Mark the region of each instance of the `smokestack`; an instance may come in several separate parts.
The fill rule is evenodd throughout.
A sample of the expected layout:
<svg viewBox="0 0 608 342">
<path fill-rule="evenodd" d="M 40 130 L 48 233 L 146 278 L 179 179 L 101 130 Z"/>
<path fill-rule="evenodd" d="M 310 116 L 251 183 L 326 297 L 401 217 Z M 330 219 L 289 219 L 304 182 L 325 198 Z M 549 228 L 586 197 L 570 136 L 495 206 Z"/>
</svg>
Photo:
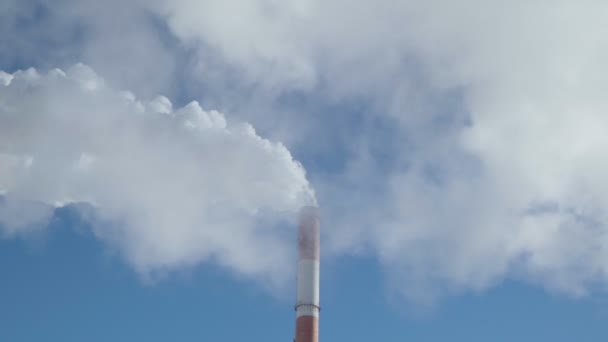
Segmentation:
<svg viewBox="0 0 608 342">
<path fill-rule="evenodd" d="M 306 206 L 301 209 L 300 213 L 298 229 L 298 250 L 299 254 L 298 263 L 297 286 L 297 301 L 295 306 L 296 314 L 296 325 L 295 342 L 318 342 L 319 310 L 320 312 L 319 301 L 320 255 L 320 222 L 318 208 L 313 206 Z"/>
</svg>

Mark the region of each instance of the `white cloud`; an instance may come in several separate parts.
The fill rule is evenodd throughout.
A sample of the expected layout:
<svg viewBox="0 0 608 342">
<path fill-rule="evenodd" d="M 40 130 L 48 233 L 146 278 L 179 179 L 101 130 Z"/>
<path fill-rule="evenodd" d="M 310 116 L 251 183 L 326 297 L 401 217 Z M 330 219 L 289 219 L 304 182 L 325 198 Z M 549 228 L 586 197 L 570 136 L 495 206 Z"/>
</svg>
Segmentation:
<svg viewBox="0 0 608 342">
<path fill-rule="evenodd" d="M 115 248 L 142 273 L 170 270 L 212 260 L 238 272 L 271 282 L 284 281 L 290 267 L 288 247 L 291 241 L 284 241 L 281 232 L 301 205 L 313 198 L 302 167 L 282 144 L 269 141 L 257 135 L 252 126 L 246 123 L 227 120 L 221 112 L 203 110 L 196 101 L 174 111 L 168 98 L 160 97 L 149 102 L 139 102 L 132 94 L 111 90 L 88 66 L 76 65 L 65 72 L 57 70 L 42 75 L 33 69 L 14 73 L 0 89 L 0 189 L 6 192 L 6 203 L 0 206 L 0 219 L 7 233 L 18 234 L 34 224 L 39 226 L 50 214 L 30 217 L 28 203 L 47 203 L 46 208 L 57 203 L 88 202 L 96 206 L 95 234 Z"/>
<path fill-rule="evenodd" d="M 130 14 L 146 8 L 164 18 L 170 30 L 187 48 L 199 51 L 198 72 L 186 71 L 224 100 L 228 107 L 262 114 L 250 117 L 257 127 L 266 126 L 304 152 L 311 145 L 350 153 L 341 172 L 318 171 L 314 180 L 324 210 L 326 247 L 336 254 L 365 250 L 379 257 L 393 279 L 393 285 L 407 296 L 427 299 L 453 289 L 484 289 L 509 276 L 535 282 L 552 289 L 576 295 L 587 293 L 594 284 L 606 284 L 608 277 L 606 210 L 608 206 L 605 153 L 608 143 L 606 136 L 608 76 L 604 62 L 608 54 L 608 37 L 604 23 L 608 5 L 598 1 L 479 1 L 348 1 L 342 0 L 258 1 L 130 1 L 129 10 L 116 18 L 101 10 L 96 25 L 103 42 L 87 50 L 109 70 L 124 70 L 140 61 L 127 60 L 124 65 L 105 57 L 106 50 L 124 51 L 112 44 L 117 27 L 133 28 L 133 34 L 121 36 L 120 46 L 136 46 L 140 36 L 147 46 L 135 55 L 146 56 L 146 51 L 158 51 L 166 70 L 175 70 L 170 56 L 148 30 L 128 25 Z M 396 137 L 380 144 L 396 161 L 390 166 L 380 167 L 374 145 L 384 137 L 381 132 L 363 130 L 363 136 L 351 136 L 345 126 L 361 119 L 361 113 L 332 121 L 323 113 L 309 113 L 299 107 L 289 114 L 273 102 L 277 95 L 294 91 L 305 94 L 307 100 L 337 103 L 364 102 L 370 109 L 363 121 L 394 120 L 399 126 Z M 166 98 L 140 104 L 127 94 L 123 100 L 136 111 L 165 113 L 169 117 L 181 112 L 184 125 L 205 131 L 237 129 L 212 112 L 198 111 L 195 104 L 174 111 Z M 76 150 L 72 159 L 81 169 L 94 168 L 100 156 Z M 141 80 L 154 68 L 136 65 Z M 244 246 L 250 237 L 247 232 L 234 234 Z M 237 187 L 226 189 L 231 197 L 241 200 Z M 0 74 L 0 82 L 13 84 L 11 75 Z M 152 141 L 137 150 L 161 148 Z M 273 261 L 249 268 L 274 268 Z M 1 172 L 2 178 L 16 177 L 10 170 Z M 250 154 L 228 154 L 236 161 Z M 124 26 L 107 27 L 115 19 Z M 190 249 L 176 242 L 174 250 Z M 105 119 L 89 125 L 109 125 Z M 247 254 L 230 254 L 230 261 Z M 143 158 L 144 165 L 157 163 Z M 33 155 L 34 169 L 40 161 Z M 285 250 L 292 245 L 276 244 Z"/>
<path fill-rule="evenodd" d="M 397 176 L 401 189 L 407 194 L 413 189 L 423 190 L 395 202 L 402 221 L 415 217 L 423 239 L 442 241 L 433 257 L 441 256 L 441 263 L 450 269 L 442 273 L 448 283 L 467 286 L 487 286 L 507 275 L 523 276 L 549 288 L 577 295 L 586 293 L 591 285 L 608 281 L 608 267 L 605 250 L 608 245 L 606 181 L 603 176 L 608 166 L 603 156 L 608 140 L 599 128 L 608 125 L 608 102 L 602 94 L 608 89 L 605 82 L 608 78 L 599 57 L 608 53 L 601 16 L 608 8 L 596 2 L 515 2 L 503 8 L 492 3 L 468 1 L 455 7 L 443 2 L 436 2 L 421 6 L 417 13 L 419 24 L 410 26 L 413 45 L 419 55 L 428 60 L 437 84 L 463 86 L 471 124 L 463 128 L 444 149 L 453 153 L 464 152 L 479 161 L 478 173 L 460 174 L 450 160 L 442 156 L 437 160 L 446 174 L 445 187 L 433 195 L 427 187 L 420 189 L 408 177 Z M 432 204 L 428 211 L 417 212 L 409 202 L 421 197 Z M 454 235 L 440 232 L 445 229 L 455 229 Z M 412 239 L 412 246 L 420 240 Z"/>
<path fill-rule="evenodd" d="M 396 157 L 409 167 L 370 173 L 369 146 L 352 141 L 358 148 L 355 159 L 343 176 L 351 179 L 339 187 L 332 180 L 318 180 L 321 193 L 329 193 L 322 188 L 351 193 L 348 187 L 357 182 L 369 183 L 386 174 L 387 193 L 368 202 L 347 198 L 356 208 L 335 221 L 339 226 L 331 228 L 330 239 L 343 249 L 370 245 L 409 296 L 467 288 L 483 289 L 508 276 L 529 279 L 549 288 L 577 295 L 587 292 L 591 285 L 608 281 L 606 209 L 608 202 L 607 161 L 608 136 L 603 131 L 608 124 L 607 79 L 605 61 L 608 43 L 604 21 L 608 5 L 595 1 L 458 1 L 309 1 L 294 2 L 234 1 L 218 5 L 208 1 L 159 1 L 172 29 L 180 38 L 220 52 L 227 60 L 261 82 L 273 82 L 288 90 L 295 85 L 307 90 L 322 81 L 329 92 L 346 99 L 362 95 L 379 105 L 373 108 L 402 123 L 402 138 L 412 140 L 415 147 Z M 451 89 L 462 94 L 463 108 L 442 108 L 431 103 Z M 448 128 L 438 129 L 438 112 L 456 112 L 464 110 L 469 120 L 451 123 Z M 335 194 L 321 199 L 328 207 L 340 208 Z M 412 72 L 412 60 L 421 70 Z"/>
</svg>

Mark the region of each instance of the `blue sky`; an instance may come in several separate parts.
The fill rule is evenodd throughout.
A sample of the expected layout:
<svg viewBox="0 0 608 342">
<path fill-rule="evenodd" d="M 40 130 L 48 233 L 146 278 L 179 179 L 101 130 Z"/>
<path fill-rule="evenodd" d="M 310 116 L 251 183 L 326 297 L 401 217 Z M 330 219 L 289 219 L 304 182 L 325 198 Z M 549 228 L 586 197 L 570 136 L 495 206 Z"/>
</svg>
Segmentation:
<svg viewBox="0 0 608 342">
<path fill-rule="evenodd" d="M 245 339 L 279 341 L 290 340 L 294 327 L 291 297 L 278 299 L 245 281 L 237 279 L 214 267 L 205 267 L 152 284 L 145 284 L 122 262 L 104 253 L 104 249 L 88 232 L 73 222 L 54 226 L 50 235 L 32 240 L 3 240 L 0 246 L 2 279 L 0 318 L 2 323 L 2 341 L 125 341 L 140 340 L 159 341 L 176 340 L 185 341 Z M 605 321 L 608 316 L 605 299 L 600 297 L 575 300 L 549 294 L 537 288 L 509 281 L 485 293 L 451 296 L 429 313 L 387 297 L 382 272 L 371 258 L 345 258 L 325 264 L 322 273 L 322 309 L 321 337 L 325 340 L 367 341 L 371 339 L 382 339 L 388 341 L 442 341 L 446 339 L 458 341 L 574 341 L 601 341 L 606 332 Z"/>
<path fill-rule="evenodd" d="M 605 157 L 608 141 L 603 129 L 608 123 L 605 15 L 608 5 L 590 1 L 495 1 L 295 0 L 291 1 L 91 0 L 4 0 L 0 5 L 0 341 L 159 341 L 230 340 L 291 341 L 294 329 L 295 221 L 300 206 L 318 203 L 322 221 L 321 340 L 445 341 L 600 341 L 604 337 L 608 275 L 608 164 Z"/>
</svg>

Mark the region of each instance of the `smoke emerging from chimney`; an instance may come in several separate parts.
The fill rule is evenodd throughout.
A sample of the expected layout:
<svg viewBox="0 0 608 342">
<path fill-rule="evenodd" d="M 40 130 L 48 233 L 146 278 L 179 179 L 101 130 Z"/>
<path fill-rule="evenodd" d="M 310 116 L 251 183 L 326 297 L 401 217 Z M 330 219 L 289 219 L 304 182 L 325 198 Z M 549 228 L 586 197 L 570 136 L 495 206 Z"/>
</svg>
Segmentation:
<svg viewBox="0 0 608 342">
<path fill-rule="evenodd" d="M 231 122 L 221 112 L 204 110 L 196 101 L 176 110 L 167 98 L 159 97 L 150 101 L 138 101 L 133 94 L 112 90 L 87 66 L 77 65 L 64 72 L 58 69 L 43 75 L 32 69 L 11 74 L 0 72 L 0 193 L 4 194 L 0 206 L 0 234 L 11 236 L 45 226 L 55 207 L 77 202 L 87 202 L 95 208 L 94 233 L 116 249 L 143 275 L 191 266 L 211 259 L 234 271 L 273 283 L 285 281 L 292 266 L 289 262 L 291 236 L 280 233 L 303 204 L 314 203 L 314 195 L 303 168 L 283 145 L 260 137 L 251 125 L 243 122 Z"/>
</svg>

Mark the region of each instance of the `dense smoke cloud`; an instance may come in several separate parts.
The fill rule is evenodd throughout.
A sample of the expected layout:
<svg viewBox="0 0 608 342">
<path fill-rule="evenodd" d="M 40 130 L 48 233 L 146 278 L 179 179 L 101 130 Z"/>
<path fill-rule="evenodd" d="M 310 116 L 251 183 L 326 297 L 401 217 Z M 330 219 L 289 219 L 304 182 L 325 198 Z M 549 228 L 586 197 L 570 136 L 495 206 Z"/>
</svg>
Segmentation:
<svg viewBox="0 0 608 342">
<path fill-rule="evenodd" d="M 281 231 L 300 206 L 314 199 L 302 167 L 282 144 L 268 141 L 258 136 L 250 124 L 230 121 L 220 112 L 203 110 L 196 101 L 175 110 L 167 98 L 159 97 L 150 101 L 139 101 L 131 93 L 112 90 L 87 66 L 77 65 L 64 72 L 57 69 L 43 75 L 33 69 L 0 75 L 0 187 L 6 197 L 0 206 L 0 220 L 5 234 L 12 235 L 42 226 L 52 213 L 51 205 L 59 206 L 76 202 L 90 203 L 95 209 L 94 233 L 117 249 L 142 273 L 175 269 L 212 259 L 229 268 L 273 282 L 284 280 L 285 268 L 291 266 L 277 261 L 289 259 L 288 244 Z"/>
<path fill-rule="evenodd" d="M 371 172 L 375 159 L 369 155 L 368 137 L 354 138 L 351 142 L 359 149 L 342 176 L 353 179 L 341 188 L 329 181 L 318 180 L 320 193 L 328 194 L 323 188 L 348 192 L 348 184 L 373 182 L 387 172 L 385 195 L 355 204 L 331 229 L 339 253 L 365 245 L 375 251 L 406 296 L 423 300 L 454 289 L 484 289 L 509 276 L 538 282 L 547 287 L 576 295 L 585 294 L 591 285 L 608 281 L 606 210 L 608 206 L 605 153 L 608 141 L 601 128 L 608 125 L 607 76 L 602 57 L 608 54 L 603 18 L 608 6 L 594 1 L 514 1 L 507 5 L 496 1 L 428 2 L 303 1 L 293 2 L 264 1 L 216 3 L 187 1 L 160 2 L 160 13 L 165 15 L 173 32 L 187 42 L 202 42 L 220 52 L 229 63 L 247 71 L 248 77 L 288 89 L 296 87 L 306 91 L 320 84 L 342 99 L 364 95 L 374 101 L 374 115 L 385 115 L 400 122 L 402 138 L 415 146 L 392 157 L 408 167 Z M 461 106 L 443 109 L 432 102 L 451 90 L 460 94 Z M 340 206 L 322 197 L 324 204 Z M 412 66 L 421 68 L 423 72 L 412 72 Z M 235 20 L 212 20 L 230 17 Z"/>
<path fill-rule="evenodd" d="M 606 226 L 608 201 L 607 163 L 604 157 L 608 141 L 602 129 L 608 125 L 608 75 L 604 61 L 608 55 L 605 21 L 608 5 L 597 1 L 442 1 L 284 1 L 266 0 L 250 1 L 132 0 L 118 20 L 133 33 L 124 37 L 146 37 L 146 46 L 165 61 L 172 58 L 153 37 L 153 28 L 123 24 L 140 13 L 152 13 L 196 61 L 188 65 L 188 83 L 197 83 L 226 106 L 247 113 L 261 112 L 250 119 L 258 127 L 270 127 L 269 132 L 283 137 L 309 161 L 320 151 L 328 151 L 328 162 L 318 164 L 312 174 L 324 214 L 325 250 L 336 255 L 364 252 L 378 258 L 390 274 L 392 286 L 411 299 L 426 300 L 454 290 L 483 290 L 509 276 L 573 295 L 581 295 L 608 281 L 608 230 Z M 310 102 L 324 102 L 333 110 L 321 113 L 301 108 L 286 109 L 280 95 L 295 93 Z M 9 178 L 15 165 L 36 165 L 35 158 L 10 156 L 0 160 L 0 177 Z M 98 50 L 93 39 L 86 50 L 103 62 L 106 51 L 113 51 L 111 39 L 104 39 Z M 82 0 L 71 15 L 92 18 L 89 2 Z M 102 11 L 95 20 L 97 32 L 115 32 L 105 24 L 109 15 Z M 379 122 L 391 127 L 380 132 L 374 128 Z M 352 111 L 351 103 L 362 104 L 363 110 Z M 103 70 L 113 70 L 112 63 L 103 63 Z M 344 160 L 342 167 L 335 167 L 334 160 Z M 353 134 L 350 128 L 357 125 L 364 126 Z M 254 99 L 244 102 L 235 93 Z M 259 269 L 276 267 L 270 261 Z M 291 245 L 278 244 L 282 250 Z"/>
</svg>

